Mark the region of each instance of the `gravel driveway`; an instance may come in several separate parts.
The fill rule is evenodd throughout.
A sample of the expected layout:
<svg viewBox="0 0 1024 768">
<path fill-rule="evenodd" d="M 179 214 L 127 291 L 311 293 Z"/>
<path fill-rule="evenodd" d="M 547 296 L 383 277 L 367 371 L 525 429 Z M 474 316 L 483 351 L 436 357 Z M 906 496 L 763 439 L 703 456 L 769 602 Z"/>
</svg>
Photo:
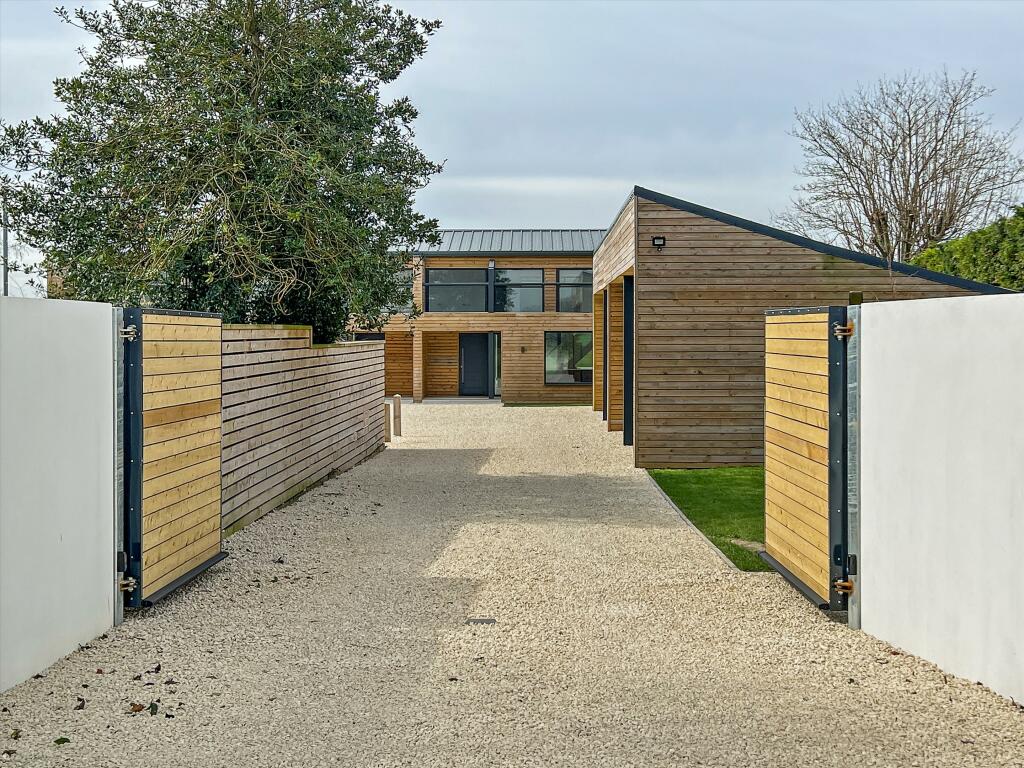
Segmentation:
<svg viewBox="0 0 1024 768">
<path fill-rule="evenodd" d="M 699 535 L 683 523 L 588 408 L 504 408 L 487 404 L 429 404 L 404 407 L 405 436 L 368 463 L 333 479 L 229 539 L 230 558 L 203 578 L 0 698 L 0 750 L 16 750 L 9 764 L 104 766 L 614 766 L 1024 766 L 1024 711 L 978 686 L 830 621 L 773 574 L 743 574 L 730 570 Z M 471 617 L 496 623 L 466 625 Z"/>
</svg>

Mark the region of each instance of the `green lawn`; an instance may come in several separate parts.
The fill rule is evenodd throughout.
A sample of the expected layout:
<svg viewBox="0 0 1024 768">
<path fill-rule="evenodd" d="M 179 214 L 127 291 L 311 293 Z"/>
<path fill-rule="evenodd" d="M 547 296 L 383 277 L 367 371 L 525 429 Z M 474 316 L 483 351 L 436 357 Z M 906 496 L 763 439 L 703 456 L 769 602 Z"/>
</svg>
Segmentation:
<svg viewBox="0 0 1024 768">
<path fill-rule="evenodd" d="M 765 571 L 771 569 L 755 552 L 736 544 L 731 540 L 764 543 L 764 471 L 762 467 L 736 467 L 696 470 L 650 470 L 651 476 L 682 511 L 685 516 L 696 526 L 739 568 L 746 571 Z"/>
</svg>

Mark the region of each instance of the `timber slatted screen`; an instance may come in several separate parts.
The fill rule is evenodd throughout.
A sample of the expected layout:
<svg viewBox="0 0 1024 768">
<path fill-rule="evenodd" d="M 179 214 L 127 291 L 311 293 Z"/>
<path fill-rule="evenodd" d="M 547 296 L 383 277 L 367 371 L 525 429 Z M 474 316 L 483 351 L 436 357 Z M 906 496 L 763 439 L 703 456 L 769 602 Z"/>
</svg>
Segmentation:
<svg viewBox="0 0 1024 768">
<path fill-rule="evenodd" d="M 129 496 L 128 523 L 131 569 L 139 585 L 128 601 L 132 606 L 150 603 L 221 558 L 221 443 L 221 320 L 218 316 L 147 310 L 125 310 L 125 325 L 132 324 L 140 333 L 128 344 L 126 385 L 129 431 L 135 430 L 127 449 L 130 459 L 126 482 Z"/>
<path fill-rule="evenodd" d="M 226 325 L 223 331 L 223 527 L 231 532 L 258 518 L 332 472 L 350 468 L 383 448 L 384 341 L 352 342 L 326 346 L 312 346 L 310 327 Z"/>
<path fill-rule="evenodd" d="M 833 340 L 829 307 L 813 310 L 766 315 L 765 327 L 765 536 L 766 552 L 825 602 L 830 599 L 830 350 Z"/>
</svg>

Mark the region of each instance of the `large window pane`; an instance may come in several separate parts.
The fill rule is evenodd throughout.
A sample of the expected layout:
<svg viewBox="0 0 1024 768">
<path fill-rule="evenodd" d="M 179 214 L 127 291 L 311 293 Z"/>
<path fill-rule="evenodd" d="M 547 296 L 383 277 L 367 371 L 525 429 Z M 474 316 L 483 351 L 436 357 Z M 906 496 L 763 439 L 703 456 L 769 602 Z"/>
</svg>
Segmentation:
<svg viewBox="0 0 1024 768">
<path fill-rule="evenodd" d="M 592 269 L 559 269 L 557 273 L 557 281 L 560 283 L 567 283 L 592 284 Z"/>
<path fill-rule="evenodd" d="M 545 384 L 592 384 L 593 363 L 592 332 L 545 332 Z"/>
<path fill-rule="evenodd" d="M 556 311 L 563 312 L 592 312 L 592 269 L 558 269 L 557 274 L 558 285 Z"/>
<path fill-rule="evenodd" d="M 557 295 L 557 312 L 591 312 L 593 299 L 591 284 L 585 285 L 559 285 Z"/>
<path fill-rule="evenodd" d="M 427 310 L 431 312 L 487 312 L 487 285 L 445 285 L 427 285 Z"/>
<path fill-rule="evenodd" d="M 517 286 L 495 285 L 495 300 L 494 311 L 499 312 L 543 312 L 543 286 Z"/>
<path fill-rule="evenodd" d="M 428 269 L 426 272 L 426 280 L 428 284 L 446 284 L 475 283 L 486 284 L 487 280 L 487 269 Z"/>
<path fill-rule="evenodd" d="M 530 283 L 539 284 L 543 283 L 543 269 L 495 269 L 495 281 L 496 285 L 510 284 L 525 284 Z"/>
<path fill-rule="evenodd" d="M 430 312 L 487 312 L 487 269 L 427 269 L 426 274 L 426 310 Z"/>
</svg>

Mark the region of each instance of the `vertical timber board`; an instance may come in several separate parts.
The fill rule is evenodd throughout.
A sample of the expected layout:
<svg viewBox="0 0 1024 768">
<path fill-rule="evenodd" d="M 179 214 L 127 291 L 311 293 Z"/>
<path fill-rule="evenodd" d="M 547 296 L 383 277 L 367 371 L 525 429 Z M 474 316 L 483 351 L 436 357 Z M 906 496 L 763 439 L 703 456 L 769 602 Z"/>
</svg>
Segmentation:
<svg viewBox="0 0 1024 768">
<path fill-rule="evenodd" d="M 141 408 L 141 454 L 131 457 L 140 476 L 134 484 L 140 497 L 141 514 L 136 552 L 141 604 L 151 604 L 221 559 L 221 320 L 218 315 L 148 310 L 138 312 L 136 327 L 141 333 L 134 344 L 140 361 L 141 383 L 132 402 Z"/>
<path fill-rule="evenodd" d="M 836 442 L 842 440 L 844 427 L 836 428 L 836 394 L 841 385 L 834 357 L 843 345 L 831 331 L 842 307 L 819 307 L 808 309 L 766 311 L 765 322 L 764 448 L 765 462 L 765 549 L 773 565 L 782 566 L 783 573 L 803 586 L 802 591 L 820 605 L 832 602 L 835 573 L 833 566 L 836 527 L 833 521 L 839 500 L 834 490 L 837 472 L 842 470 L 834 464 Z"/>
</svg>

